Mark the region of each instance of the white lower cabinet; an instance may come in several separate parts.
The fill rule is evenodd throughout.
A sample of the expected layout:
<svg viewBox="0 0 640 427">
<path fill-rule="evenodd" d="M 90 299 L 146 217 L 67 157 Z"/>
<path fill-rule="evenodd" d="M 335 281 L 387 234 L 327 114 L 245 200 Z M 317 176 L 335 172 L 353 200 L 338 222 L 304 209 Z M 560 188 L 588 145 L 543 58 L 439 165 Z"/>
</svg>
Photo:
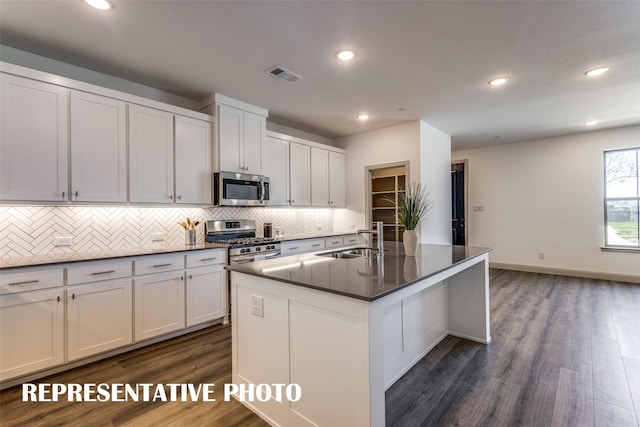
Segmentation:
<svg viewBox="0 0 640 427">
<path fill-rule="evenodd" d="M 226 285 L 226 277 L 224 268 L 221 264 L 208 267 L 200 267 L 187 270 L 186 289 L 186 326 L 190 326 L 204 322 L 217 319 L 225 316 L 225 295 L 224 288 Z"/>
<path fill-rule="evenodd" d="M 81 285 L 71 286 L 67 289 L 67 335 L 68 361 L 74 360 L 119 347 L 132 343 L 132 289 L 131 278 L 126 278 Z"/>
<path fill-rule="evenodd" d="M 159 273 L 135 278 L 134 294 L 135 300 L 135 341 L 146 339 L 177 330 L 185 327 L 185 293 L 184 270 L 163 273 Z"/>
<path fill-rule="evenodd" d="M 64 362 L 64 308 L 63 287 L 38 291 L 23 292 L 0 296 L 0 381 L 60 364 Z"/>
</svg>

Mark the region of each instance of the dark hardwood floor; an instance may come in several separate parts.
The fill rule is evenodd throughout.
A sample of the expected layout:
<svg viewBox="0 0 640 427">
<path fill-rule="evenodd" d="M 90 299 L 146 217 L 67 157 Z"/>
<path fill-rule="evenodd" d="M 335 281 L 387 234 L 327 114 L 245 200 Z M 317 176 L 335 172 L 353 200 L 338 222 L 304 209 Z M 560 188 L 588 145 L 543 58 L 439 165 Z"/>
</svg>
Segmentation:
<svg viewBox="0 0 640 427">
<path fill-rule="evenodd" d="M 484 345 L 449 336 L 386 392 L 386 426 L 638 426 L 640 418 L 640 285 L 500 270 L 491 270 L 491 345 Z"/>
<path fill-rule="evenodd" d="M 492 344 L 484 345 L 449 336 L 418 363 L 386 393 L 387 426 L 638 426 L 640 418 L 640 285 L 491 269 L 491 296 Z M 89 425 L 94 426 L 125 425 L 139 426 L 156 425 L 267 426 L 265 422 L 236 401 L 204 403 L 160 402 L 75 403 L 71 402 L 22 403 L 20 387 L 0 392 L 0 425 L 5 426 Z M 220 385 L 231 382 L 230 327 L 215 327 L 42 379 L 47 383 L 213 383 Z"/>
</svg>

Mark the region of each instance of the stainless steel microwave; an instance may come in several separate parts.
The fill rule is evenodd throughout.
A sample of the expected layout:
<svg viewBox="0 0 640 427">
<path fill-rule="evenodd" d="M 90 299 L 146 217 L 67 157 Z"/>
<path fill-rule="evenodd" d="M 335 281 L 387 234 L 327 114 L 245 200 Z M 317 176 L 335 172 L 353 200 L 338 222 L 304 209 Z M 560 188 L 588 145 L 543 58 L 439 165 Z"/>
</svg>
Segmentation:
<svg viewBox="0 0 640 427">
<path fill-rule="evenodd" d="M 240 207 L 257 206 L 268 206 L 269 202 L 269 178 L 259 175 L 255 175 L 230 172 L 215 172 L 213 175 L 213 197 L 214 205 L 219 206 L 236 206 Z"/>
</svg>

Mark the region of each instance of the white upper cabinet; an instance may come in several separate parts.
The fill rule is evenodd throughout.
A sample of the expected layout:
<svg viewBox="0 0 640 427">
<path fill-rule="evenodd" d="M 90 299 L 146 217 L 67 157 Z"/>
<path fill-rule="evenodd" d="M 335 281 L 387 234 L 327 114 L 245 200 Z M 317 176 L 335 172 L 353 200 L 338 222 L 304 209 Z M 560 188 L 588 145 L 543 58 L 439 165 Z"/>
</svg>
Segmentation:
<svg viewBox="0 0 640 427">
<path fill-rule="evenodd" d="M 0 200 L 47 201 L 66 201 L 68 196 L 68 89 L 50 84 L 1 73 L 0 148 Z"/>
<path fill-rule="evenodd" d="M 290 201 L 289 192 L 290 181 L 289 178 L 289 141 L 273 137 L 268 135 L 265 141 L 263 157 L 263 167 L 264 175 L 270 178 L 270 195 L 269 206 L 288 206 Z"/>
<path fill-rule="evenodd" d="M 265 138 L 266 126 L 266 117 L 225 105 L 217 105 L 218 127 L 217 133 L 219 152 L 219 169 L 223 171 L 262 174 L 262 146 Z"/>
<path fill-rule="evenodd" d="M 318 148 L 312 148 L 311 153 L 311 173 L 312 177 L 311 186 L 312 206 L 343 207 L 346 205 L 345 176 L 345 154 L 341 152 L 331 151 Z"/>
<path fill-rule="evenodd" d="M 329 152 L 323 149 L 313 148 L 311 150 L 311 204 L 314 206 L 330 206 L 329 193 Z"/>
<path fill-rule="evenodd" d="M 308 206 L 311 204 L 310 189 L 311 169 L 310 158 L 311 149 L 309 146 L 293 142 L 290 142 L 290 162 L 289 166 L 290 170 L 290 205 L 295 206 Z M 272 187 L 270 184 L 270 192 Z"/>
<path fill-rule="evenodd" d="M 329 184 L 330 206 L 333 207 L 342 207 L 346 206 L 346 157 L 344 153 L 329 151 Z"/>
<path fill-rule="evenodd" d="M 118 100 L 88 93 L 72 90 L 71 95 L 71 200 L 86 202 L 127 202 L 126 135 L 126 104 Z"/>
<path fill-rule="evenodd" d="M 172 203 L 174 199 L 173 146 L 173 114 L 163 111 L 131 104 L 129 108 L 129 172 L 130 202 L 159 203 Z"/>
<path fill-rule="evenodd" d="M 212 179 L 211 156 L 211 123 L 204 121 L 175 115 L 175 185 L 176 203 L 193 204 L 211 204 L 211 183 Z"/>
</svg>

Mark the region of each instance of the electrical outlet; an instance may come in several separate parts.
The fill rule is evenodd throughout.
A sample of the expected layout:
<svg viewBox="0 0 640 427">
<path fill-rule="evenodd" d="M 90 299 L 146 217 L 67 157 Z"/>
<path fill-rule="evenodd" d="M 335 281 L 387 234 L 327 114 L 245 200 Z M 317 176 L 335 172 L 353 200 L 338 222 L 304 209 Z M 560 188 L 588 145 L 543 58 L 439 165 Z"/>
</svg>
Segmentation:
<svg viewBox="0 0 640 427">
<path fill-rule="evenodd" d="M 54 240 L 54 245 L 57 246 L 73 246 L 72 237 L 55 237 Z"/>
<path fill-rule="evenodd" d="M 349 229 L 355 229 L 355 224 L 350 224 Z"/>
<path fill-rule="evenodd" d="M 153 233 L 151 239 L 153 241 L 165 241 L 166 239 L 166 234 L 164 233 Z"/>
<path fill-rule="evenodd" d="M 538 259 L 540 260 L 544 260 L 545 258 L 545 254 L 541 252 L 539 253 L 538 254 Z"/>
<path fill-rule="evenodd" d="M 316 230 L 320 232 L 323 231 L 323 228 L 321 224 L 317 224 L 319 225 L 316 225 Z"/>
<path fill-rule="evenodd" d="M 482 205 L 474 205 L 473 207 L 473 211 L 479 212 L 483 212 L 484 210 L 484 206 Z"/>
<path fill-rule="evenodd" d="M 258 296 L 254 295 L 251 295 L 251 313 L 256 316 L 260 317 L 264 317 L 263 297 Z"/>
</svg>

